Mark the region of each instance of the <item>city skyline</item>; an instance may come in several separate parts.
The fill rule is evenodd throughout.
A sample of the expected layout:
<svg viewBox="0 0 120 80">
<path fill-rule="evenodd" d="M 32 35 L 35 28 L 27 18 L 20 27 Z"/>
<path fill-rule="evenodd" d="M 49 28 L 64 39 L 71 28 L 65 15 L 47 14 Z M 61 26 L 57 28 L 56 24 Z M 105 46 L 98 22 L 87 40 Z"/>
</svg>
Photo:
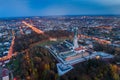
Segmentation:
<svg viewBox="0 0 120 80">
<path fill-rule="evenodd" d="M 118 0 L 91 0 L 93 1 L 85 0 L 51 0 L 53 1 L 49 0 L 1 0 L 0 3 L 1 3 L 0 8 L 0 17 L 13 17 L 30 16 L 42 16 L 59 15 L 119 15 L 120 13 L 119 9 L 120 5 L 120 1 Z"/>
</svg>

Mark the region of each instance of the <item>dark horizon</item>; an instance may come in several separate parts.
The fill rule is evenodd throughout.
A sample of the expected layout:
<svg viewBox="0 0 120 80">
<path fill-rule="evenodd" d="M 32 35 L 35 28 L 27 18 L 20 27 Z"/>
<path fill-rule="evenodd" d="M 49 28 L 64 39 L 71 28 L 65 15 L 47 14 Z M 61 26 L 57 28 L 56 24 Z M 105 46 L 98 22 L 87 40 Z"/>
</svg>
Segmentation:
<svg viewBox="0 0 120 80">
<path fill-rule="evenodd" d="M 39 16 L 41 15 L 35 16 L 16 16 L 4 17 L 0 17 L 0 19 L 7 18 L 20 18 L 33 17 L 54 17 L 67 16 L 105 16 L 103 17 L 112 16 L 120 16 L 120 14 L 116 15 L 110 14 L 99 14 L 95 15 L 94 14 L 92 15 L 91 15 L 87 14 L 89 15 L 80 14 L 78 15 L 47 15 Z"/>
</svg>

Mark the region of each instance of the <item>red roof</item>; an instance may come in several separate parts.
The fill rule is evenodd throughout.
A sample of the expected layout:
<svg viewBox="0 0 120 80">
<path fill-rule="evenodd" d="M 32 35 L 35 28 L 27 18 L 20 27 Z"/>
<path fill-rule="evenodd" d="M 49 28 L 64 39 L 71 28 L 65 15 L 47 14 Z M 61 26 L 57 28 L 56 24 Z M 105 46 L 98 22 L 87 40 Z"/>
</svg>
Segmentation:
<svg viewBox="0 0 120 80">
<path fill-rule="evenodd" d="M 74 50 L 77 51 L 84 49 L 83 48 L 83 47 L 79 47 Z"/>
</svg>

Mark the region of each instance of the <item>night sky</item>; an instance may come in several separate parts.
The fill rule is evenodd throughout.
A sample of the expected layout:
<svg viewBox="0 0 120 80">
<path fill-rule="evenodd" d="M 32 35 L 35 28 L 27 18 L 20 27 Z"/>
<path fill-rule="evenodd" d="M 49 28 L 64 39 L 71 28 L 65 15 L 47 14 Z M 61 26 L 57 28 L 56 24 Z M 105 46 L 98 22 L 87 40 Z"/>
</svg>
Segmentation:
<svg viewBox="0 0 120 80">
<path fill-rule="evenodd" d="M 12 17 L 29 16 L 40 16 L 57 15 L 120 15 L 120 0 L 0 0 L 0 17 Z"/>
</svg>

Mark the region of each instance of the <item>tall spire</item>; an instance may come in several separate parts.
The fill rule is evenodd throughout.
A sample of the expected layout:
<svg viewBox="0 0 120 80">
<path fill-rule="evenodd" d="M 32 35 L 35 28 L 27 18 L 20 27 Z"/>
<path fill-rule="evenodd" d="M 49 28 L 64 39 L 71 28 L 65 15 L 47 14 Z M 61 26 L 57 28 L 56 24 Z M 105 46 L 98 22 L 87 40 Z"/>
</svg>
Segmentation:
<svg viewBox="0 0 120 80">
<path fill-rule="evenodd" d="M 74 48 L 73 46 L 74 49 L 79 47 L 78 42 L 78 27 L 74 27 L 74 38 L 73 42 L 74 44 Z"/>
</svg>

